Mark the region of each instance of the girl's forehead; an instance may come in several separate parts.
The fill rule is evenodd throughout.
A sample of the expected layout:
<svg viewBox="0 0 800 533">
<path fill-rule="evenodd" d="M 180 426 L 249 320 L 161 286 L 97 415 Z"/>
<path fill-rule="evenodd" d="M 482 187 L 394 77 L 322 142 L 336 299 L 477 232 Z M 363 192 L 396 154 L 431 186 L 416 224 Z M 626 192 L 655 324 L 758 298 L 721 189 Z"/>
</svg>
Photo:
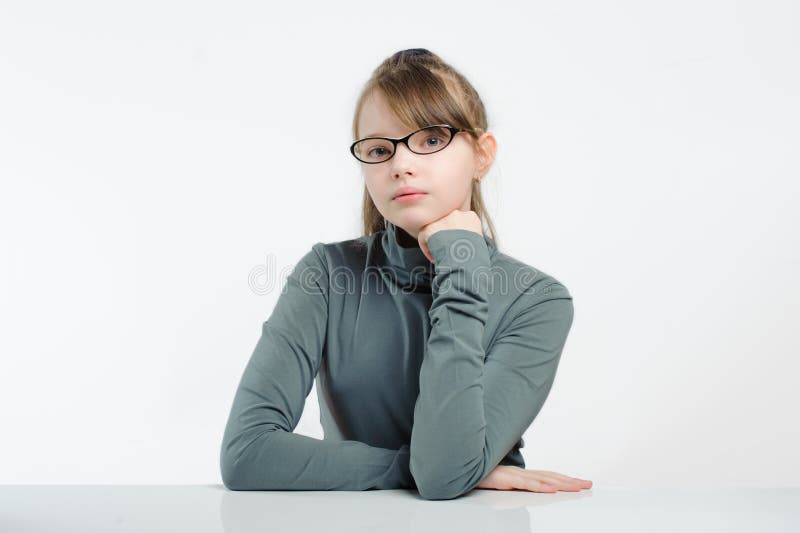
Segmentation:
<svg viewBox="0 0 800 533">
<path fill-rule="evenodd" d="M 395 115 L 386 102 L 385 98 L 380 91 L 375 91 L 364 101 L 359 118 L 359 132 L 361 137 L 365 137 L 378 136 L 387 137 L 401 136 L 417 128 L 402 123 Z"/>
<path fill-rule="evenodd" d="M 391 114 L 376 114 L 369 116 L 362 114 L 360 121 L 359 131 L 361 137 L 401 137 L 419 128 L 412 126 L 404 125 Z"/>
</svg>

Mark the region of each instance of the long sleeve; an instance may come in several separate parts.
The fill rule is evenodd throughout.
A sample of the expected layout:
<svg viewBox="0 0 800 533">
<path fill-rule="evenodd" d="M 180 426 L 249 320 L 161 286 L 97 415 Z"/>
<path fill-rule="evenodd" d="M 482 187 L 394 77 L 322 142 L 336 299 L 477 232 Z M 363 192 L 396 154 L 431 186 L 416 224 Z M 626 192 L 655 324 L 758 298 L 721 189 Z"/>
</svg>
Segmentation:
<svg viewBox="0 0 800 533">
<path fill-rule="evenodd" d="M 427 240 L 435 261 L 434 297 L 429 312 L 431 328 L 420 372 L 420 391 L 415 407 L 410 449 L 410 469 L 421 496 L 427 499 L 451 499 L 468 492 L 494 469 L 522 436 L 542 407 L 554 380 L 557 366 L 573 319 L 572 299 L 566 288 L 552 278 L 543 276 L 519 295 L 504 316 L 507 324 L 499 331 L 486 354 L 482 343 L 489 310 L 489 281 L 493 275 L 486 243 L 482 236 L 469 230 L 453 229 L 438 231 Z"/>
<path fill-rule="evenodd" d="M 354 490 L 415 488 L 409 469 L 409 450 L 407 445 L 395 450 L 374 447 L 355 440 L 335 441 L 317 439 L 294 433 L 320 365 L 325 343 L 328 319 L 329 277 L 322 243 L 316 243 L 291 272 L 269 319 L 263 323 L 261 335 L 244 371 L 234 398 L 219 454 L 223 484 L 230 490 Z"/>
</svg>

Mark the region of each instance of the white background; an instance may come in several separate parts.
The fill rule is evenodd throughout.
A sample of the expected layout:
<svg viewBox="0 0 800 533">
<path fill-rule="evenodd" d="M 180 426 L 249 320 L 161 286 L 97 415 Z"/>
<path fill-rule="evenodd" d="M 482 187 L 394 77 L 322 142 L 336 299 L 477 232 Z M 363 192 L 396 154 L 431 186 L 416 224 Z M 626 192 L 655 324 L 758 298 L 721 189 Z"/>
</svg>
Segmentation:
<svg viewBox="0 0 800 533">
<path fill-rule="evenodd" d="M 397 50 L 425 46 L 469 77 L 484 101 L 499 148 L 495 165 L 483 182 L 502 251 L 557 277 L 574 295 L 575 319 L 549 399 L 525 436 L 526 465 L 594 480 L 595 487 L 786 486 L 800 484 L 798 392 L 800 294 L 798 237 L 800 85 L 797 2 L 762 1 L 326 3 L 157 1 L 118 2 L 2 2 L 0 16 L 0 483 L 219 483 L 219 447 L 236 386 L 288 272 L 312 244 L 358 237 L 362 178 L 348 150 L 355 98 L 374 67 Z M 296 431 L 321 438 L 315 390 Z M 250 274 L 266 269 L 272 274 L 257 287 Z"/>
</svg>

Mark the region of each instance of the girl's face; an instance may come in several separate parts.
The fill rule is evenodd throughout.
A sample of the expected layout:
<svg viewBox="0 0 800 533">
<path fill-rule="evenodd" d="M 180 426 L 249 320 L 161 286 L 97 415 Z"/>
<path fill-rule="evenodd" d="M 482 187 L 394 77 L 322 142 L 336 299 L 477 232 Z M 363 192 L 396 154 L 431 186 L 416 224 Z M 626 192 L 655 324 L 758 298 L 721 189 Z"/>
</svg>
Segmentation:
<svg viewBox="0 0 800 533">
<path fill-rule="evenodd" d="M 454 136 L 449 145 L 441 151 L 430 154 L 416 154 L 410 151 L 404 143 L 398 143 L 395 154 L 387 161 L 375 164 L 361 163 L 367 189 L 377 209 L 386 219 L 415 237 L 423 226 L 445 216 L 455 209 L 470 210 L 472 181 L 477 171 L 477 161 L 474 149 L 466 137 L 469 133 L 461 132 Z M 358 127 L 360 138 L 375 136 L 395 138 L 403 137 L 413 132 L 395 120 L 381 92 L 374 90 L 362 109 Z M 413 187 L 426 193 L 413 201 L 401 201 L 394 198 L 401 187 Z"/>
</svg>

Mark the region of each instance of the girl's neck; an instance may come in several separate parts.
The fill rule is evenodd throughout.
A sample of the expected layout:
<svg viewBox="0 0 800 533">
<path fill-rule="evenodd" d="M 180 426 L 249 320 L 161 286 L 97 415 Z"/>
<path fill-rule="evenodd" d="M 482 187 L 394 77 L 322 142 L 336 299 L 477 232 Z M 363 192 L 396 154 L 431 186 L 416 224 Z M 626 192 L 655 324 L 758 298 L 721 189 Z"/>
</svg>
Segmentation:
<svg viewBox="0 0 800 533">
<path fill-rule="evenodd" d="M 400 227 L 396 225 L 396 235 L 398 244 L 406 248 L 410 248 L 419 247 L 418 240 Z"/>
</svg>

